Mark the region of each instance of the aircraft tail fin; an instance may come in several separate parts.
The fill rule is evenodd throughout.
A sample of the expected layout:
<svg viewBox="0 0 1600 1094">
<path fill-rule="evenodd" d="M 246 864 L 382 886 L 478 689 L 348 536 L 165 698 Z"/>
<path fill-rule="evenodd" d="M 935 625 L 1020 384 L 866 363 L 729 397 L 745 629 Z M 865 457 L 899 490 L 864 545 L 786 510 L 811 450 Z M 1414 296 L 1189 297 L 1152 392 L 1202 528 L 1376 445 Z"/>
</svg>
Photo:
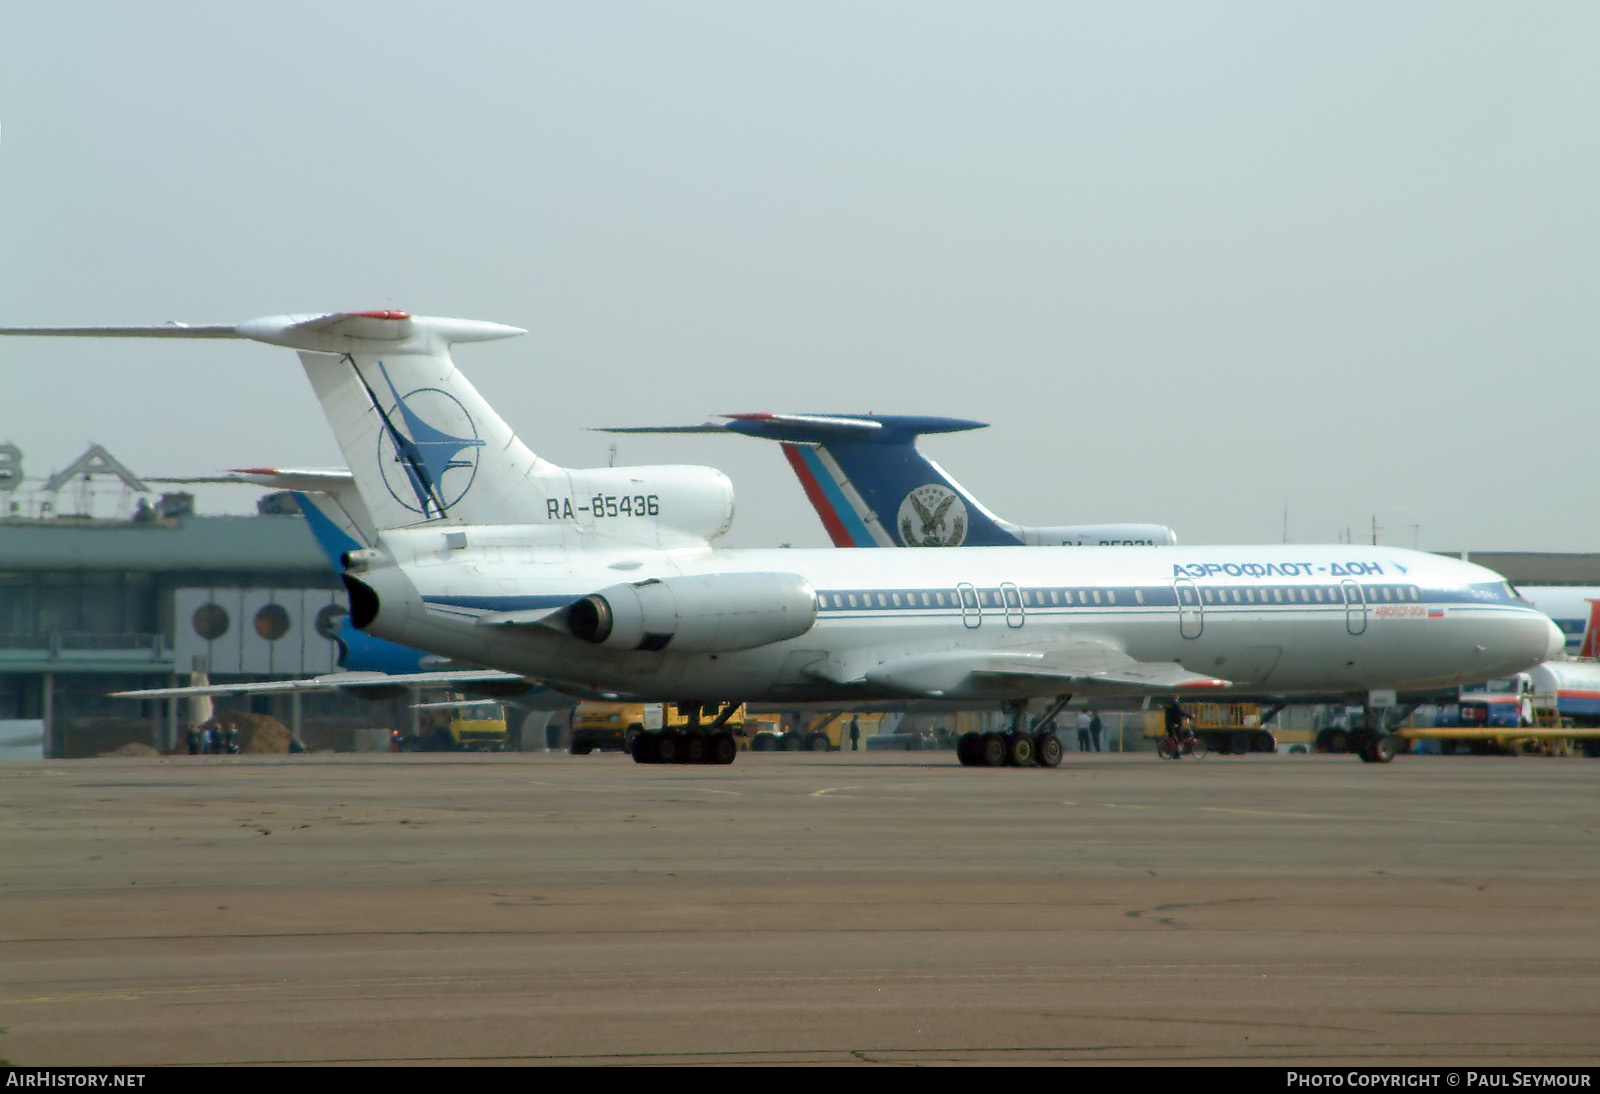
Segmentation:
<svg viewBox="0 0 1600 1094">
<path fill-rule="evenodd" d="M 1022 542 L 1016 528 L 989 511 L 914 444 L 918 435 L 982 429 L 987 423 L 957 418 L 897 415 L 783 414 L 728 414 L 723 421 L 688 427 L 645 427 L 609 430 L 613 432 L 730 432 L 779 441 L 792 469 L 836 546 L 886 546 L 1016 545 Z"/>
</svg>

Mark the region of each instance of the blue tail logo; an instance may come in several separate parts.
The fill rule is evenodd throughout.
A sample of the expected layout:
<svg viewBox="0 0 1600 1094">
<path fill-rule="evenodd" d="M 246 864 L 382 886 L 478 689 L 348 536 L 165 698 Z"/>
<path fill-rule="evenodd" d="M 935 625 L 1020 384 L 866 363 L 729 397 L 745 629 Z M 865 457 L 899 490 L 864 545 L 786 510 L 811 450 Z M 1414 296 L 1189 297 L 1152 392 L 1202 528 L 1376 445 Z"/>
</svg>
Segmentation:
<svg viewBox="0 0 1600 1094">
<path fill-rule="evenodd" d="M 968 523 L 967 508 L 959 496 L 941 485 L 931 483 L 915 488 L 906 495 L 897 512 L 897 526 L 902 543 L 906 546 L 923 547 L 960 546 L 966 538 Z"/>
<path fill-rule="evenodd" d="M 378 463 L 387 488 L 398 504 L 427 518 L 443 517 L 470 490 L 478 466 L 479 452 L 485 442 L 477 436 L 475 424 L 458 399 L 440 388 L 418 388 L 402 396 L 395 387 L 381 361 L 378 366 L 394 399 L 387 410 L 368 386 L 383 425 L 379 435 Z"/>
</svg>

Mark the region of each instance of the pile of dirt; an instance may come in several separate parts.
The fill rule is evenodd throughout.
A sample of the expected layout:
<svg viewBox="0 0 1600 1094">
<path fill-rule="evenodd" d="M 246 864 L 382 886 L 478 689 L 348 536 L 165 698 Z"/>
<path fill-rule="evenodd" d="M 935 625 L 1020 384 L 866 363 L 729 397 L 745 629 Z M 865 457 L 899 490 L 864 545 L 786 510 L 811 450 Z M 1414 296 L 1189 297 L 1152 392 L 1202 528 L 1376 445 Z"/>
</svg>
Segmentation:
<svg viewBox="0 0 1600 1094">
<path fill-rule="evenodd" d="M 226 711 L 219 714 L 202 727 L 226 731 L 231 728 L 235 734 L 240 754 L 287 754 L 290 750 L 291 732 L 282 722 L 268 715 L 234 711 Z"/>
<path fill-rule="evenodd" d="M 104 757 L 153 757 L 162 755 L 162 753 L 149 745 L 137 742 L 131 742 L 106 752 L 100 754 Z"/>
<path fill-rule="evenodd" d="M 122 716 L 70 716 L 57 718 L 46 741 L 45 754 L 55 758 L 91 758 L 111 754 L 127 744 L 150 744 L 158 730 L 149 718 Z"/>
</svg>

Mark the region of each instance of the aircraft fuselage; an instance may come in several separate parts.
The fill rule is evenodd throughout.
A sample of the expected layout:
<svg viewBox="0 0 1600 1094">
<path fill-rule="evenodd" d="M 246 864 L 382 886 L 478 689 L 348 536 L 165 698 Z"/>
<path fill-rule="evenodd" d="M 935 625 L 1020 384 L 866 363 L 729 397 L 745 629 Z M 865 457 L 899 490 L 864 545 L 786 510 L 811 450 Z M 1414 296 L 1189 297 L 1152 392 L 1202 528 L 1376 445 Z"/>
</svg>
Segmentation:
<svg viewBox="0 0 1600 1094">
<path fill-rule="evenodd" d="M 912 696 L 999 699 L 1059 694 L 1136 695 L 1162 690 L 1095 678 L 1091 671 L 1068 677 L 956 671 L 990 654 L 1018 654 L 1073 645 L 1113 648 L 1138 662 L 1171 664 L 1228 682 L 1218 694 L 1310 694 L 1430 690 L 1519 671 L 1559 651 L 1560 633 L 1490 570 L 1457 560 L 1395 548 L 1266 546 L 1141 548 L 967 548 L 935 551 L 809 550 L 570 551 L 540 544 L 537 528 L 474 529 L 449 548 L 443 530 L 416 528 L 385 533 L 369 567 L 351 576 L 374 593 L 368 633 L 587 692 L 623 694 L 651 700 L 730 699 L 773 701 L 887 700 Z M 799 575 L 814 597 L 815 621 L 799 635 L 746 648 L 683 651 L 667 636 L 653 648 L 602 649 L 559 628 L 564 608 L 597 591 L 626 583 L 739 573 Z M 897 663 L 918 665 L 917 671 L 886 671 Z"/>
</svg>

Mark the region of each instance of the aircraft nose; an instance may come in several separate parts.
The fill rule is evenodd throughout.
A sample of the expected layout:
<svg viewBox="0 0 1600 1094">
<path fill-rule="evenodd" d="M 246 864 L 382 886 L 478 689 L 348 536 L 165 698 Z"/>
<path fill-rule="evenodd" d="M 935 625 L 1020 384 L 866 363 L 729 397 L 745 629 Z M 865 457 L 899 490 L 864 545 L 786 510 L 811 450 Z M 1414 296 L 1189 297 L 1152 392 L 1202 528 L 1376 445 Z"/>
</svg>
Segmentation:
<svg viewBox="0 0 1600 1094">
<path fill-rule="evenodd" d="M 1566 645 L 1566 636 L 1553 621 L 1546 617 L 1545 622 L 1548 629 L 1547 638 L 1547 648 L 1545 660 L 1551 660 L 1560 657 L 1565 653 Z"/>
</svg>

